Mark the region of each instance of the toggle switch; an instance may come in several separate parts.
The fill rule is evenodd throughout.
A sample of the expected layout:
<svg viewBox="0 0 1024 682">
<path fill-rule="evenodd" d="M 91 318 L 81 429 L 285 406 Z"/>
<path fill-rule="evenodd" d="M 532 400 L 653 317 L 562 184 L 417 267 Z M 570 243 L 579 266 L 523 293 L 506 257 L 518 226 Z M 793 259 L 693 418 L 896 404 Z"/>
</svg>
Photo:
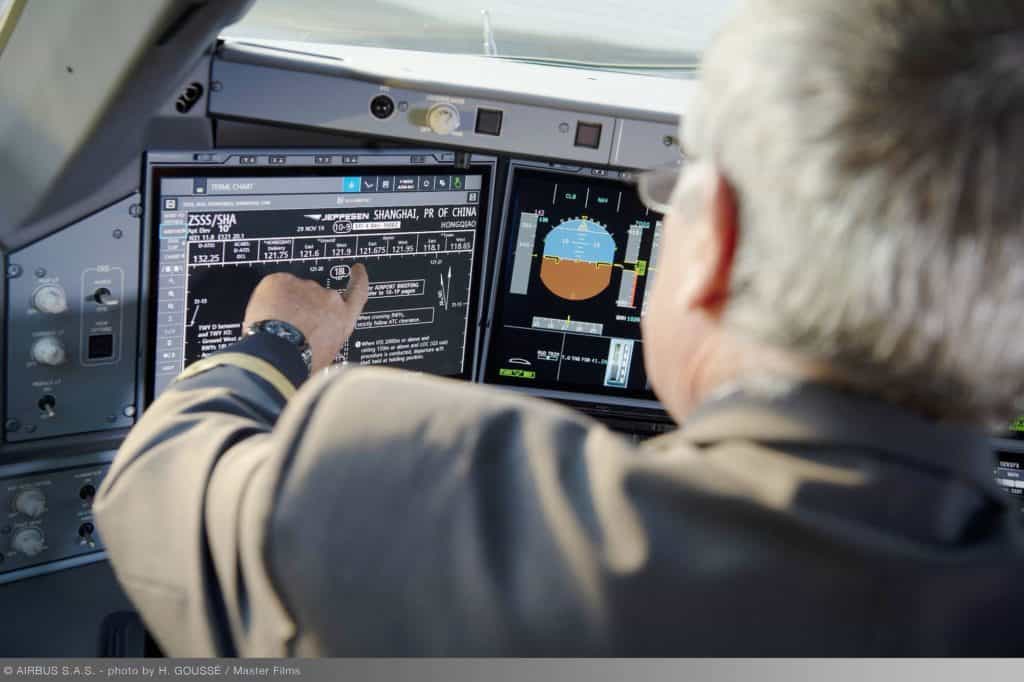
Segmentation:
<svg viewBox="0 0 1024 682">
<path fill-rule="evenodd" d="M 56 416 L 55 409 L 56 401 L 53 395 L 47 394 L 40 399 L 37 404 L 41 412 L 43 412 L 46 417 L 51 418 Z"/>
<path fill-rule="evenodd" d="M 116 299 L 108 288 L 104 287 L 100 287 L 95 291 L 91 297 L 97 304 L 111 306 L 115 306 L 119 304 L 119 300 Z"/>
<path fill-rule="evenodd" d="M 78 534 L 83 541 L 83 544 L 87 544 L 90 548 L 94 548 L 97 545 L 94 537 L 95 527 L 92 522 L 86 522 L 81 524 L 78 530 Z"/>
</svg>

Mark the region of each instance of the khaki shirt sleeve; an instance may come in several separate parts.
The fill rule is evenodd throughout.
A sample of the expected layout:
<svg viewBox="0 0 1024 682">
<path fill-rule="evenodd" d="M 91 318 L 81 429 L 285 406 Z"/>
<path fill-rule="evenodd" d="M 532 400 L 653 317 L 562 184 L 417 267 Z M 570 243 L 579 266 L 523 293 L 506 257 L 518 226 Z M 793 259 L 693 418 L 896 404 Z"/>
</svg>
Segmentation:
<svg viewBox="0 0 1024 682">
<path fill-rule="evenodd" d="M 252 563 L 249 547 L 257 546 L 261 525 L 245 526 L 262 508 L 247 503 L 248 496 L 266 483 L 260 472 L 288 435 L 273 430 L 279 414 L 295 387 L 268 363 L 253 355 L 227 353 L 212 357 L 196 370 L 191 368 L 147 410 L 120 449 L 93 505 L 96 519 L 115 573 L 146 623 L 168 653 L 208 656 L 236 654 L 245 628 L 247 592 L 261 595 L 261 615 L 274 607 L 271 591 L 254 563 L 243 579 L 244 562 Z M 261 643 L 269 655 L 282 652 L 288 624 L 286 616 L 279 608 L 272 615 L 275 632 L 285 631 L 273 647 L 265 638 Z"/>
</svg>

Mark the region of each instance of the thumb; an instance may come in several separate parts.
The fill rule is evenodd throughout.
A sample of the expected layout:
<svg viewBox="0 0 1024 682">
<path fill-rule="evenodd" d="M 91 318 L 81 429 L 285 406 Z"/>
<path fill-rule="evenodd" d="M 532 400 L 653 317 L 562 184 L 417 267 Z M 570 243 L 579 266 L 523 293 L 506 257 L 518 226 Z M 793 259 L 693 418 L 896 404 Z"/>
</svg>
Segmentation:
<svg viewBox="0 0 1024 682">
<path fill-rule="evenodd" d="M 357 316 L 362 310 L 368 298 L 369 286 L 369 278 L 365 267 L 361 263 L 353 266 L 351 270 L 350 277 L 347 290 L 343 293 L 343 297 L 346 302 L 346 306 Z"/>
</svg>

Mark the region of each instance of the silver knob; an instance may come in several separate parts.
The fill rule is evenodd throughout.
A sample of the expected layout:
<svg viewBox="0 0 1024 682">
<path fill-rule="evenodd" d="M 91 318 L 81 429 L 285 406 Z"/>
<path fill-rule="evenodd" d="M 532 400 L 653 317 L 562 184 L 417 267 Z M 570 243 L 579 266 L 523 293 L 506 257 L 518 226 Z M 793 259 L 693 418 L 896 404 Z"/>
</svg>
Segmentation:
<svg viewBox="0 0 1024 682">
<path fill-rule="evenodd" d="M 68 309 L 68 305 L 66 293 L 63 288 L 57 285 L 44 285 L 35 291 L 33 295 L 33 305 L 36 309 L 45 314 L 59 314 L 64 312 Z"/>
<path fill-rule="evenodd" d="M 43 514 L 46 510 L 46 498 L 43 492 L 35 488 L 31 488 L 21 492 L 15 497 L 14 506 L 15 510 L 20 513 L 31 518 L 36 518 Z"/>
<path fill-rule="evenodd" d="M 66 361 L 66 352 L 64 346 L 60 340 L 54 336 L 45 336 L 36 340 L 33 344 L 31 350 L 32 359 L 43 365 L 52 366 L 58 366 L 62 364 Z"/>
<path fill-rule="evenodd" d="M 42 532 L 35 528 L 27 528 L 19 531 L 15 534 L 12 540 L 12 546 L 16 551 L 20 552 L 29 557 L 33 557 L 39 554 L 44 548 L 44 540 Z"/>
<path fill-rule="evenodd" d="M 432 131 L 439 134 L 450 134 L 459 128 L 461 124 L 460 114 L 457 108 L 450 104 L 444 103 L 433 105 L 427 112 L 427 124 Z"/>
</svg>

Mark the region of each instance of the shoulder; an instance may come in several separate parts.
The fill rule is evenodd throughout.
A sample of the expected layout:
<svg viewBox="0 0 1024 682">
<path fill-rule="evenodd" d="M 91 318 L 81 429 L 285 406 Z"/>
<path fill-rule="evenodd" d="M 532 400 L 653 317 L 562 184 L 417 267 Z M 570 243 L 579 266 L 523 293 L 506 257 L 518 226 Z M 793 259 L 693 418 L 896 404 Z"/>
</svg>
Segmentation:
<svg viewBox="0 0 1024 682">
<path fill-rule="evenodd" d="M 359 369 L 341 373 L 299 393 L 295 413 L 283 415 L 284 426 L 301 432 L 281 472 L 266 549 L 279 590 L 298 622 L 315 631 L 320 653 L 471 655 L 540 650 L 549 641 L 581 654 L 596 650 L 603 628 L 598 546 L 601 539 L 592 480 L 611 481 L 594 473 L 599 466 L 614 479 L 616 465 L 636 452 L 631 445 L 588 418 L 563 407 L 465 383 L 381 369 Z"/>
<path fill-rule="evenodd" d="M 307 414 L 304 438 L 305 444 L 333 449 L 347 444 L 364 449 L 395 446 L 401 443 L 421 451 L 467 451 L 487 445 L 495 438 L 506 448 L 534 449 L 553 438 L 562 446 L 576 446 L 604 427 L 580 413 L 557 404 L 523 397 L 511 392 L 449 379 L 384 368 L 345 369 L 302 391 L 297 400 L 299 411 Z M 510 440 L 518 437 L 527 439 L 523 441 Z"/>
<path fill-rule="evenodd" d="M 421 494 L 430 494 L 435 501 L 442 486 L 447 494 L 468 496 L 492 487 L 513 490 L 524 498 L 551 476 L 558 478 L 560 469 L 588 459 L 607 464 L 629 458 L 635 447 L 585 415 L 554 403 L 528 398 L 510 392 L 453 380 L 382 368 L 347 369 L 315 380 L 297 395 L 279 421 L 278 428 L 294 434 L 284 440 L 292 444 L 292 452 L 283 461 L 279 476 L 283 506 L 289 499 L 325 496 L 343 487 L 349 496 L 386 493 L 414 500 Z"/>
</svg>

